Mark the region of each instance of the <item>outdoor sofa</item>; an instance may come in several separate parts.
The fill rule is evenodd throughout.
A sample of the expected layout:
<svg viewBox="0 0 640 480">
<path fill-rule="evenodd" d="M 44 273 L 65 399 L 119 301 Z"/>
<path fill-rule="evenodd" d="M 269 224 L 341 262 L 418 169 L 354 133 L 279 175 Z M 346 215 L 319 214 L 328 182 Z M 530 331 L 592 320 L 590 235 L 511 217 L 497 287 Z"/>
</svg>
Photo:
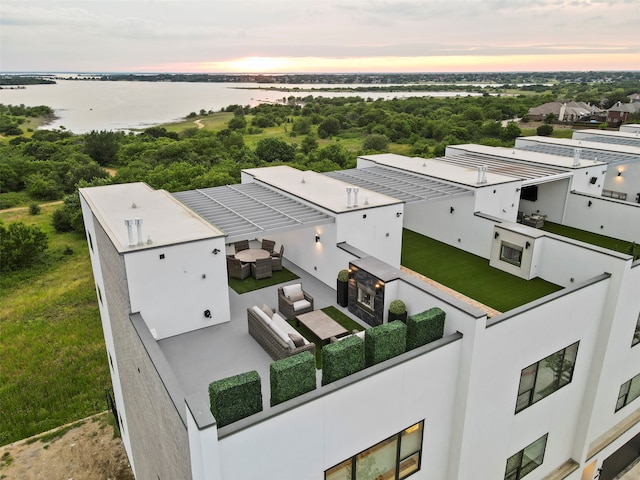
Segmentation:
<svg viewBox="0 0 640 480">
<path fill-rule="evenodd" d="M 247 308 L 248 329 L 249 333 L 275 361 L 284 358 L 306 351 L 308 351 L 315 355 L 315 344 L 309 341 L 305 338 L 296 330 L 280 315 L 265 305 L 262 307 L 255 306 Z"/>
</svg>

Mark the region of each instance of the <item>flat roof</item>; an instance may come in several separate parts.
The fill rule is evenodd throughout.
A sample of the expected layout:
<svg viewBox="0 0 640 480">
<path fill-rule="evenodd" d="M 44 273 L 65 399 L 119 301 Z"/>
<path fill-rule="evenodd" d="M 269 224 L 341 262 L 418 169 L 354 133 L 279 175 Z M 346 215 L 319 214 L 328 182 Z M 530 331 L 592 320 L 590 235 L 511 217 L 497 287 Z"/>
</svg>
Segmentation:
<svg viewBox="0 0 640 480">
<path fill-rule="evenodd" d="M 402 203 L 398 198 L 364 188 L 358 190 L 358 206 L 347 206 L 347 195 L 346 188 L 352 186 L 348 183 L 313 171 L 303 171 L 287 166 L 275 166 L 273 167 L 259 168 L 244 170 L 242 171 L 259 181 L 267 184 L 334 213 L 339 213 Z M 352 205 L 356 194 L 352 193 L 351 199 Z"/>
<path fill-rule="evenodd" d="M 408 203 L 427 200 L 436 200 L 457 196 L 472 195 L 472 190 L 456 185 L 448 184 L 436 179 L 382 166 L 369 167 L 327 172 L 323 175 L 370 190 L 381 192 Z"/>
<path fill-rule="evenodd" d="M 517 149 L 570 157 L 573 157 L 576 149 L 580 149 L 580 160 L 596 160 L 610 164 L 628 163 L 640 160 L 640 148 L 624 145 L 616 145 L 599 142 L 592 142 L 574 139 L 564 139 L 536 136 L 530 136 L 528 137 L 517 137 L 515 145 Z"/>
<path fill-rule="evenodd" d="M 145 183 L 130 183 L 83 188 L 78 191 L 91 207 L 94 214 L 119 252 L 125 252 L 223 236 L 222 232 L 179 203 L 165 190 L 155 190 Z M 132 220 L 131 231 L 132 246 L 130 246 L 129 234 L 125 221 Z M 136 219 L 141 219 L 141 238 L 138 238 Z"/>
<path fill-rule="evenodd" d="M 500 167 L 500 173 L 517 176 L 521 178 L 537 178 L 556 175 L 562 172 L 575 169 L 602 165 L 606 165 L 605 162 L 594 160 L 582 160 L 579 166 L 574 166 L 572 157 L 563 156 L 524 150 L 514 148 L 496 147 L 472 144 L 447 146 L 447 151 L 454 150 L 461 150 L 487 158 L 488 157 Z M 510 170 L 507 165 L 511 164 L 514 168 Z M 501 170 L 504 165 L 504 171 Z"/>
<path fill-rule="evenodd" d="M 573 132 L 573 139 L 618 145 L 624 145 L 636 147 L 640 147 L 640 133 L 635 133 L 620 131 L 610 131 L 590 129 L 588 130 L 578 130 Z"/>
<path fill-rule="evenodd" d="M 480 188 L 498 184 L 514 182 L 514 177 L 503 175 L 490 171 L 486 173 L 486 182 L 479 184 L 477 169 L 458 165 L 446 161 L 446 157 L 434 158 L 426 159 L 418 157 L 407 157 L 402 155 L 392 154 L 377 154 L 358 157 L 365 160 L 376 163 L 378 165 L 390 167 L 460 185 L 470 188 Z"/>
<path fill-rule="evenodd" d="M 267 231 L 290 230 L 304 226 L 332 223 L 335 221 L 333 217 L 311 206 L 258 183 L 248 183 L 178 192 L 172 194 L 175 198 L 221 230 L 227 235 L 227 242 L 259 237 Z"/>
</svg>

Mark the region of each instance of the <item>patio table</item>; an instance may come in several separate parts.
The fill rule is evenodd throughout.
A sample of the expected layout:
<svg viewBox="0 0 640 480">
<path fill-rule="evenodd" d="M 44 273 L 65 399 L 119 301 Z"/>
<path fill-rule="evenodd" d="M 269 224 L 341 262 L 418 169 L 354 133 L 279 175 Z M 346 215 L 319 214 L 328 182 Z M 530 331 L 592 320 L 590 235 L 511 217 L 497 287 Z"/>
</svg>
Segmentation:
<svg viewBox="0 0 640 480">
<path fill-rule="evenodd" d="M 234 257 L 244 263 L 255 263 L 259 259 L 269 258 L 271 253 L 267 251 L 260 248 L 251 248 L 235 253 Z"/>
<path fill-rule="evenodd" d="M 349 332 L 321 310 L 314 310 L 314 311 L 302 314 L 295 317 L 298 323 L 304 325 L 324 343 L 332 337 L 337 337 Z"/>
</svg>

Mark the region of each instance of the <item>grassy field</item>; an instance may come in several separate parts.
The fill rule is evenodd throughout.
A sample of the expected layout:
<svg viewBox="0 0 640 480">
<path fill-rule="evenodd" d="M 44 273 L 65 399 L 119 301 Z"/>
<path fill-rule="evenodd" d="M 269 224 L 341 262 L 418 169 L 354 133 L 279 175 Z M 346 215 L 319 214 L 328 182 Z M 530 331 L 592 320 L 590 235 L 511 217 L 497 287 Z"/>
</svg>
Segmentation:
<svg viewBox="0 0 640 480">
<path fill-rule="evenodd" d="M 405 229 L 403 233 L 403 240 L 401 264 L 436 281 L 501 312 L 507 311 L 561 289 L 561 287 L 537 278 L 528 281 L 489 266 L 488 260 Z"/>
<path fill-rule="evenodd" d="M 6 223 L 20 220 L 30 224 L 38 224 L 49 236 L 49 250 L 41 264 L 18 272 L 3 273 L 0 279 L 0 356 L 2 364 L 0 383 L 0 444 L 6 444 L 106 410 L 105 391 L 110 385 L 109 373 L 95 290 L 86 241 L 80 234 L 56 234 L 51 225 L 51 215 L 56 206 L 43 207 L 40 215 L 29 215 L 27 209 L 0 213 L 0 219 Z"/>
</svg>

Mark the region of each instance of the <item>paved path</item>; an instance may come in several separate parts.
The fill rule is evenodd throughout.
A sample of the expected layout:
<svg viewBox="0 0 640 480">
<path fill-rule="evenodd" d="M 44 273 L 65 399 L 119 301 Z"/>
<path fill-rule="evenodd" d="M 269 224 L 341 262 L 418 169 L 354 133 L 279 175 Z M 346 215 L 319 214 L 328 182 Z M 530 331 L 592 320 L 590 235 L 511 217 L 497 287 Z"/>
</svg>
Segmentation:
<svg viewBox="0 0 640 480">
<path fill-rule="evenodd" d="M 431 279 L 419 273 L 402 266 L 399 268 L 404 272 L 415 277 L 460 300 L 468 304 L 485 312 L 488 317 L 493 317 L 502 313 L 494 309 L 481 303 L 462 294 Z"/>
</svg>

